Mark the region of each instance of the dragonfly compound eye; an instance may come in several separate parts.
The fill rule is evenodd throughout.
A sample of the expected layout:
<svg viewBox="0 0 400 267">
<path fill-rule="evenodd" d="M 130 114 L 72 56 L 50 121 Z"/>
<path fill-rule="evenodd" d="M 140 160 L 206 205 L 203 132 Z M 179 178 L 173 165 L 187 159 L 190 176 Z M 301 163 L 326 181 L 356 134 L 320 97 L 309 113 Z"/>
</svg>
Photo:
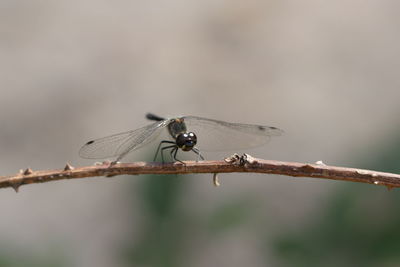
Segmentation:
<svg viewBox="0 0 400 267">
<path fill-rule="evenodd" d="M 176 145 L 184 151 L 189 151 L 195 146 L 197 142 L 197 138 L 195 134 L 192 132 L 188 132 L 190 133 L 183 133 L 178 135 L 176 139 Z"/>
</svg>

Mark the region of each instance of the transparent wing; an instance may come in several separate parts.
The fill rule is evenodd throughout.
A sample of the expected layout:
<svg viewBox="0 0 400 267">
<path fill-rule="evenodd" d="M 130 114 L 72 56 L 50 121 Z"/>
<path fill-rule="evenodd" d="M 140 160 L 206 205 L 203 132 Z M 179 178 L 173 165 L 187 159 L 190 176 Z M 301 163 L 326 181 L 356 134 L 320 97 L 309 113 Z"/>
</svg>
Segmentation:
<svg viewBox="0 0 400 267">
<path fill-rule="evenodd" d="M 185 116 L 183 118 L 187 126 L 187 130 L 193 132 L 197 135 L 197 143 L 200 150 L 207 151 L 224 151 L 257 147 L 268 142 L 271 136 L 278 136 L 283 134 L 283 130 L 279 129 L 275 127 L 259 125 L 236 123 L 232 123 L 210 119 L 193 116 Z"/>
<path fill-rule="evenodd" d="M 101 138 L 93 140 L 88 142 L 80 149 L 79 154 L 82 158 L 95 159 L 101 159 L 106 158 L 117 157 L 117 161 L 124 157 L 128 153 L 141 147 L 149 143 L 155 139 L 160 133 L 163 128 L 167 125 L 167 120 L 163 120 L 138 129 L 125 132 Z"/>
</svg>

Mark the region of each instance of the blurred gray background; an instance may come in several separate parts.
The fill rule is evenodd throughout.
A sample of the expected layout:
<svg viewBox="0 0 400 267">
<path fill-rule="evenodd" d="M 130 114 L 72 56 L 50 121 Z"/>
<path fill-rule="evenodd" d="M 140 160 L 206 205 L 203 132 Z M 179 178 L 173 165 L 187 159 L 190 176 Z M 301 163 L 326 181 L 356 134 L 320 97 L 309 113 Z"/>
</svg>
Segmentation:
<svg viewBox="0 0 400 267">
<path fill-rule="evenodd" d="M 322 161 L 326 164 L 397 171 L 398 142 L 399 124 L 400 18 L 398 1 L 231 1 L 16 1 L 0 0 L 0 175 L 12 174 L 28 166 L 35 170 L 62 168 L 67 161 L 76 166 L 93 164 L 94 161 L 79 159 L 78 150 L 87 140 L 145 126 L 145 112 L 153 112 L 160 115 L 194 115 L 229 121 L 270 125 L 285 129 L 285 135 L 272 140 L 267 146 L 238 152 L 269 159 L 306 162 Z M 382 187 L 314 179 L 248 174 L 220 174 L 222 186 L 214 189 L 210 175 L 171 176 L 163 177 L 145 176 L 85 179 L 24 186 L 17 195 L 12 189 L 0 189 L 0 266 L 126 266 L 339 266 L 368 266 L 366 262 L 384 266 L 398 266 L 398 257 L 373 257 L 362 249 L 341 251 L 340 247 L 349 240 L 360 240 L 360 236 L 350 236 L 361 222 L 369 222 L 366 232 L 383 229 L 382 222 L 400 222 L 393 218 L 399 193 Z M 344 220 L 341 229 L 325 228 L 318 223 L 330 206 L 346 208 L 356 194 L 358 202 L 348 214 L 356 214 L 356 225 Z M 337 237 L 344 227 L 348 232 L 334 247 L 317 245 L 328 232 Z M 133 154 L 130 160 L 151 160 L 153 150 Z M 207 159 L 221 159 L 230 153 L 206 153 Z M 334 223 L 344 209 L 337 208 L 329 222 Z M 400 241 L 394 236 L 389 243 L 397 249 Z M 374 239 L 370 244 L 385 243 Z"/>
</svg>

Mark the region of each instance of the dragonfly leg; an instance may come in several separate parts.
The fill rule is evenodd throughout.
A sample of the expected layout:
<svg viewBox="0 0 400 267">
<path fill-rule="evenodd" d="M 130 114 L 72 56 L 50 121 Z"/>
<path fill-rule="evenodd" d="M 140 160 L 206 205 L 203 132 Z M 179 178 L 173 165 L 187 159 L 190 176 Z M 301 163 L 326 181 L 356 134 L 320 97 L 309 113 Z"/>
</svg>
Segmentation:
<svg viewBox="0 0 400 267">
<path fill-rule="evenodd" d="M 169 149 L 171 149 L 172 152 L 176 147 L 177 150 L 177 148 L 176 144 L 168 146 L 162 148 L 161 151 L 162 164 L 163 162 L 164 164 L 164 150 Z"/>
<path fill-rule="evenodd" d="M 172 157 L 174 160 L 179 162 L 183 164 L 184 165 L 186 165 L 184 162 L 176 158 L 177 153 L 178 151 L 178 147 L 176 147 L 170 151 L 170 153 Z"/>
<path fill-rule="evenodd" d="M 193 147 L 192 150 L 196 155 L 197 153 L 197 157 L 196 162 L 197 162 L 200 160 L 198 159 L 205 160 L 203 156 L 201 154 L 199 149 L 195 147 Z"/>
<path fill-rule="evenodd" d="M 157 148 L 153 161 L 156 161 L 156 159 L 162 145 L 163 144 L 167 143 L 168 144 L 175 144 L 175 142 L 171 141 L 164 140 L 160 142 Z"/>
</svg>

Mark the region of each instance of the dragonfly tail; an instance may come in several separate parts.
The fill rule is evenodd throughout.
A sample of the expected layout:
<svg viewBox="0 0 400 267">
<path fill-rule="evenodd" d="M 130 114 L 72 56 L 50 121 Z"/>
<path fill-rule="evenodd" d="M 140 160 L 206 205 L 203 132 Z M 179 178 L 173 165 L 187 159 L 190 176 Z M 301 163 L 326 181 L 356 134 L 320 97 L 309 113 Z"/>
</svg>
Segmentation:
<svg viewBox="0 0 400 267">
<path fill-rule="evenodd" d="M 164 118 L 163 118 L 154 114 L 150 113 L 147 113 L 146 116 L 147 119 L 157 121 L 161 121 L 166 119 Z"/>
</svg>

